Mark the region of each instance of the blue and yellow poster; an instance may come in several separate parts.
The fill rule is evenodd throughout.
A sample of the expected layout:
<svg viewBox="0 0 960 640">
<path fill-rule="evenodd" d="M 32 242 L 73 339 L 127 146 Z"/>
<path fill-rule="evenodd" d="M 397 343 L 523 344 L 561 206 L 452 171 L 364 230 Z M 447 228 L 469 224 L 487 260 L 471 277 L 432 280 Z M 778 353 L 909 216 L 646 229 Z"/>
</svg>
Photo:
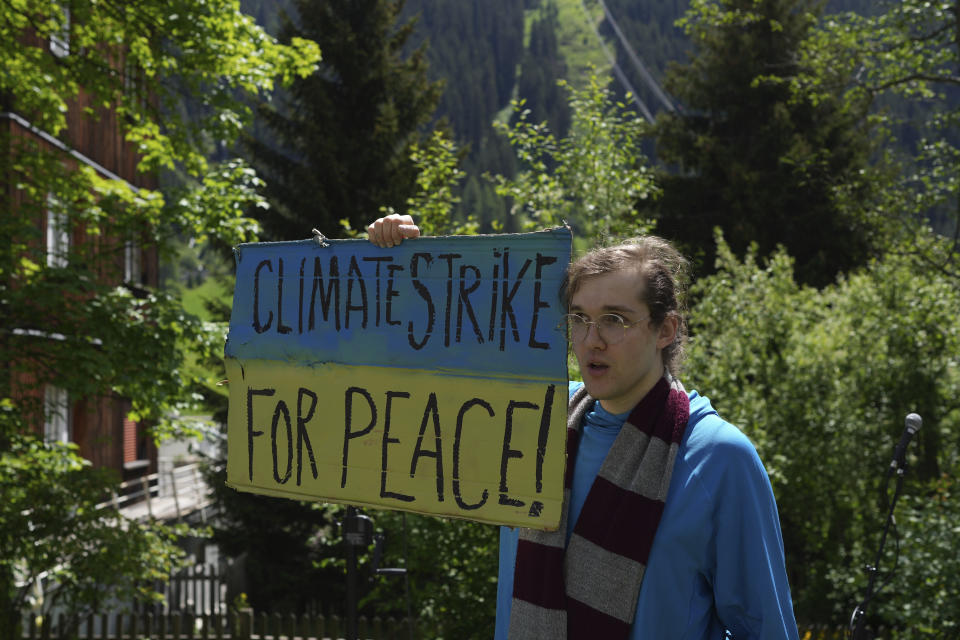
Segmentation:
<svg viewBox="0 0 960 640">
<path fill-rule="evenodd" d="M 237 280 L 225 357 L 229 381 L 228 484 L 236 489 L 281 497 L 330 501 L 545 529 L 558 527 L 563 490 L 567 387 L 566 342 L 557 328 L 564 313 L 559 292 L 571 255 L 570 229 L 559 228 L 527 234 L 417 238 L 386 250 L 363 240 L 314 240 L 240 245 L 236 250 Z"/>
</svg>

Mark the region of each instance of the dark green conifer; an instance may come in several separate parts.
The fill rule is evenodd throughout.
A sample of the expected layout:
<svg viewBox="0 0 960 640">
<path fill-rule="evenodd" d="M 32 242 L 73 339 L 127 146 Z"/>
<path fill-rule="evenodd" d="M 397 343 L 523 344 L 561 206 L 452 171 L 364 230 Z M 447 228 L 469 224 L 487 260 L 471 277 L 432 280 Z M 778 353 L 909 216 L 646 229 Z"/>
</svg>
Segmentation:
<svg viewBox="0 0 960 640">
<path fill-rule="evenodd" d="M 557 38 L 558 12 L 556 5 L 552 1 L 539 10 L 539 14 L 531 23 L 529 44 L 522 61 L 518 82 L 518 93 L 526 102 L 526 106 L 531 112 L 529 120 L 536 123 L 546 121 L 552 131 L 559 137 L 564 137 L 569 129 L 571 117 L 565 93 L 557 84 L 558 80 L 565 79 L 567 70 L 565 62 L 559 51 Z"/>
<path fill-rule="evenodd" d="M 659 117 L 655 129 L 658 159 L 671 167 L 659 175 L 664 197 L 657 203 L 659 232 L 680 240 L 707 270 L 712 269 L 714 251 L 713 228 L 720 226 L 732 248 L 741 255 L 754 242 L 764 256 L 782 244 L 796 260 L 797 276 L 802 282 L 821 285 L 833 280 L 836 274 L 863 263 L 870 254 L 870 233 L 856 213 L 855 199 L 838 200 L 835 185 L 857 185 L 859 170 L 865 166 L 871 149 L 866 133 L 835 97 L 813 100 L 791 91 L 790 81 L 798 72 L 798 46 L 815 23 L 817 2 L 810 0 L 719 0 L 694 4 L 684 21 L 697 52 L 687 64 L 671 67 L 665 85 L 683 109 Z"/>
<path fill-rule="evenodd" d="M 441 91 L 441 83 L 428 81 L 424 45 L 407 55 L 404 51 L 415 22 L 398 20 L 404 0 L 294 0 L 297 15 L 287 20 L 280 37 L 284 42 L 296 37 L 314 39 L 321 47 L 323 58 L 319 71 L 309 77 L 296 81 L 290 90 L 275 101 L 258 105 L 260 132 L 246 141 L 252 163 L 268 185 L 265 193 L 272 208 L 259 214 L 267 240 L 306 238 L 314 226 L 333 238 L 340 233 L 340 220 L 346 219 L 353 228 L 362 228 L 385 205 L 400 209 L 414 192 L 416 171 L 408 156 L 411 143 L 420 140 L 426 124 L 430 121 Z"/>
</svg>

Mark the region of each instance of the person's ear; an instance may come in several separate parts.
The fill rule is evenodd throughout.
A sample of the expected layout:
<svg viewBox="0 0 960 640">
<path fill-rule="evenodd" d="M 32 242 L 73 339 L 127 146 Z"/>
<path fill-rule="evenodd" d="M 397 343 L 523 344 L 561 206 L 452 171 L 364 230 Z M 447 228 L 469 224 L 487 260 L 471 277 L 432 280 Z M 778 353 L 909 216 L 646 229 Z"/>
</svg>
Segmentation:
<svg viewBox="0 0 960 640">
<path fill-rule="evenodd" d="M 679 318 L 674 314 L 668 314 L 659 327 L 657 339 L 657 349 L 663 349 L 673 343 L 676 338 L 679 327 Z"/>
</svg>

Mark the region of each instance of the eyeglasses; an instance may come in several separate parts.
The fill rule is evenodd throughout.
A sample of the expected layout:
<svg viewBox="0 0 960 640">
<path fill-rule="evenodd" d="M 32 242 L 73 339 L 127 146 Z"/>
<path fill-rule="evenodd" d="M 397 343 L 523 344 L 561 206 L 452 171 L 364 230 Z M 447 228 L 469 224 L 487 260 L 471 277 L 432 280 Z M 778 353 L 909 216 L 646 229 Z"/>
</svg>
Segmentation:
<svg viewBox="0 0 960 640">
<path fill-rule="evenodd" d="M 556 328 L 565 334 L 567 340 L 572 343 L 582 342 L 588 334 L 590 325 L 596 326 L 599 337 L 606 344 L 617 344 L 623 340 L 628 329 L 648 321 L 647 318 L 631 323 L 626 321 L 620 316 L 616 314 L 603 314 L 594 321 L 587 320 L 584 316 L 576 314 L 566 314 L 562 322 Z"/>
</svg>

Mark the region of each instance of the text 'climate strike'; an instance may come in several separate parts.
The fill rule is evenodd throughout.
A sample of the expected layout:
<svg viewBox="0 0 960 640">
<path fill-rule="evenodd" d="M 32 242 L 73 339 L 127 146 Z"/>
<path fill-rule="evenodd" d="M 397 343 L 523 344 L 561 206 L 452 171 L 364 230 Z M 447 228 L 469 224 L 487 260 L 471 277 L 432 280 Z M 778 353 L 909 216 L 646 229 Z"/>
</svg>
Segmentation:
<svg viewBox="0 0 960 640">
<path fill-rule="evenodd" d="M 415 252 L 407 265 L 394 263 L 394 256 L 359 257 L 350 255 L 345 274 L 337 256 L 294 259 L 292 265 L 281 258 L 264 259 L 258 263 L 253 273 L 252 327 L 259 335 L 271 331 L 281 335 L 320 331 L 334 331 L 401 326 L 406 321 L 407 343 L 415 350 L 423 349 L 434 336 L 442 334 L 443 347 L 464 341 L 464 327 L 476 343 L 496 345 L 502 352 L 509 341 L 526 344 L 531 349 L 549 349 L 551 344 L 538 338 L 538 326 L 542 310 L 552 305 L 542 297 L 544 268 L 557 262 L 557 257 L 537 253 L 535 257 L 525 259 L 512 276 L 509 249 L 496 249 L 487 274 L 476 265 L 464 263 L 460 253 Z M 284 298 L 297 297 L 296 309 L 284 308 Z M 533 310 L 529 318 L 518 317 L 516 308 Z M 443 285 L 432 289 L 426 283 L 441 280 Z M 267 293 L 275 289 L 275 307 Z M 414 296 L 414 302 L 404 302 L 407 296 Z M 397 318 L 397 313 L 410 314 L 405 318 Z M 442 276 L 430 273 L 441 268 Z"/>
</svg>

